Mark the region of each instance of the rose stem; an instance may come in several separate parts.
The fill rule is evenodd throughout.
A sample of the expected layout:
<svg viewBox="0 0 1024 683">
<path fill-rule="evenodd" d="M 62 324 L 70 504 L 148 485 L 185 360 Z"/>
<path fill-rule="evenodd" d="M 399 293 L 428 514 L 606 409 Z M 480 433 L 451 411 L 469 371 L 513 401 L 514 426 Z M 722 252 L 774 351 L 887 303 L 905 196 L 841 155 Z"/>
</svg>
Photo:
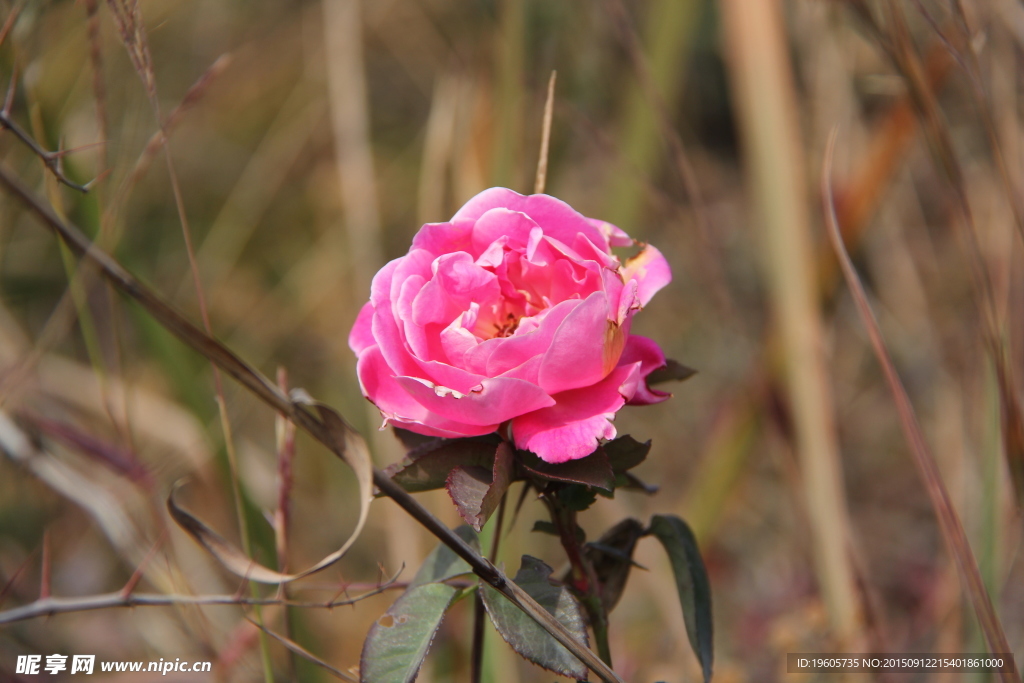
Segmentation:
<svg viewBox="0 0 1024 683">
<path fill-rule="evenodd" d="M 600 593 L 600 584 L 593 566 L 584 553 L 577 534 L 577 513 L 562 503 L 556 494 L 545 492 L 544 499 L 549 508 L 551 519 L 569 559 L 571 570 L 570 588 L 577 596 L 587 611 L 600 658 L 611 668 L 612 662 L 608 639 L 608 618 Z"/>
<path fill-rule="evenodd" d="M 474 616 L 472 638 L 471 663 L 471 683 L 478 683 L 482 680 L 484 636 L 484 608 L 479 589 L 475 595 L 474 608 Z M 492 531 L 493 535 L 488 558 L 493 564 L 496 560 L 504 522 L 507 492 L 500 500 L 496 514 L 495 523 Z"/>
</svg>

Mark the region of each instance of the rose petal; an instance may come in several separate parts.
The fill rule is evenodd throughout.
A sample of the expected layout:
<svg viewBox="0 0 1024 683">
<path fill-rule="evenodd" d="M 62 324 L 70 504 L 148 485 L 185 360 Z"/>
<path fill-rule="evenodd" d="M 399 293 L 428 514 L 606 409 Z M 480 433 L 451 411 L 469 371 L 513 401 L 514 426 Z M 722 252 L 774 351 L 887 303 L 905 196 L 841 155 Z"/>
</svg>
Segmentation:
<svg viewBox="0 0 1024 683">
<path fill-rule="evenodd" d="M 563 302 L 547 310 L 537 327 L 531 331 L 522 332 L 518 330 L 510 337 L 487 340 L 481 344 L 479 350 L 475 349 L 468 355 L 478 358 L 486 358 L 483 375 L 498 376 L 520 365 L 534 357 L 541 356 L 547 351 L 558 328 L 569 314 L 583 302 L 579 299 Z M 479 361 L 470 364 L 479 366 Z"/>
<path fill-rule="evenodd" d="M 613 439 L 617 433 L 610 421 L 636 390 L 640 371 L 640 362 L 617 368 L 603 380 L 592 386 L 555 394 L 555 405 L 514 419 L 512 423 L 513 436 L 517 446 L 532 451 L 548 463 L 558 463 L 585 457 L 596 449 L 599 439 Z"/>
<path fill-rule="evenodd" d="M 354 324 L 349 336 L 349 346 L 358 357 L 365 349 L 376 344 L 372 332 L 372 320 L 374 309 L 372 303 L 366 302 L 361 309 Z"/>
<path fill-rule="evenodd" d="M 610 245 L 614 247 L 623 247 L 632 245 L 634 241 L 628 234 L 616 226 L 608 222 L 594 219 L 586 219 L 593 225 L 606 237 Z"/>
<path fill-rule="evenodd" d="M 554 404 L 554 400 L 539 387 L 523 380 L 512 378 L 500 378 L 484 379 L 480 384 L 479 390 L 466 393 L 454 391 L 450 388 L 417 377 L 399 376 L 396 381 L 431 413 L 447 419 L 472 425 L 499 424 L 514 417 Z"/>
<path fill-rule="evenodd" d="M 609 306 L 605 292 L 594 292 L 572 311 L 559 326 L 544 357 L 539 376 L 541 387 L 550 394 L 592 385 L 601 380 L 617 365 L 628 331 L 609 319 Z"/>
<path fill-rule="evenodd" d="M 546 234 L 559 240 L 566 244 L 572 244 L 577 234 L 582 233 L 594 244 L 606 251 L 608 250 L 608 237 L 590 221 L 577 212 L 565 202 L 545 194 L 525 196 L 505 188 L 491 188 L 480 193 L 468 201 L 456 214 L 452 219 L 452 223 L 479 219 L 488 210 L 499 208 L 522 212 L 543 228 Z"/>
<path fill-rule="evenodd" d="M 646 405 L 661 402 L 672 396 L 670 393 L 660 391 L 647 386 L 646 379 L 651 372 L 666 365 L 666 359 L 659 345 L 651 339 L 639 335 L 631 334 L 628 338 L 619 361 L 620 366 L 640 362 L 640 380 L 636 392 L 629 401 L 629 405 Z"/>
<path fill-rule="evenodd" d="M 394 374 L 377 346 L 369 347 L 360 358 L 357 365 L 357 373 L 363 394 L 374 403 L 386 421 L 422 434 L 437 436 L 472 436 L 490 433 L 497 430 L 498 424 L 488 425 L 469 425 L 461 422 L 449 420 L 432 413 L 416 400 L 396 381 Z"/>
<path fill-rule="evenodd" d="M 472 224 L 464 221 L 456 222 L 453 218 L 453 222 L 435 223 L 429 223 L 422 226 L 413 239 L 412 248 L 425 250 L 435 257 L 445 254 L 462 251 L 469 251 L 471 247 Z"/>
<path fill-rule="evenodd" d="M 526 246 L 531 230 L 538 227 L 537 223 L 524 213 L 506 208 L 493 208 L 482 214 L 474 223 L 471 241 L 473 254 L 483 254 L 489 246 L 504 237 L 507 243 L 514 246 Z"/>
<path fill-rule="evenodd" d="M 385 304 L 375 307 L 372 323 L 373 336 L 388 366 L 394 370 L 397 375 L 418 374 L 418 366 L 410 353 L 398 324 L 390 307 Z"/>
<path fill-rule="evenodd" d="M 644 245 L 643 249 L 635 256 L 627 260 L 622 271 L 623 282 L 628 282 L 634 279 L 638 281 L 638 294 L 642 305 L 646 305 L 655 293 L 671 282 L 672 277 L 670 268 L 667 261 L 658 249 L 649 245 Z"/>
</svg>

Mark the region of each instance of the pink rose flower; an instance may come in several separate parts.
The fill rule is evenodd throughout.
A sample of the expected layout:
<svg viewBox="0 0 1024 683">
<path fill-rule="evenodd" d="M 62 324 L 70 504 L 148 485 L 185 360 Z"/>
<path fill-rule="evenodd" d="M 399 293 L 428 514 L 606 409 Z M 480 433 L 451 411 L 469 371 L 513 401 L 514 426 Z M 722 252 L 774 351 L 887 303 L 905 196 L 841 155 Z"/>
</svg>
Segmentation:
<svg viewBox="0 0 1024 683">
<path fill-rule="evenodd" d="M 361 309 L 348 341 L 358 358 L 358 375 L 363 394 L 377 406 L 386 422 L 420 434 L 451 438 L 488 434 L 510 420 L 515 445 L 553 464 L 591 455 L 602 439 L 614 439 L 617 432 L 610 421 L 624 404 L 642 405 L 662 401 L 670 395 L 647 387 L 646 376 L 667 362 L 656 342 L 630 333 L 631 319 L 672 277 L 667 261 L 657 249 L 645 244 L 637 255 L 622 264 L 610 248 L 635 245 L 633 240 L 612 224 L 583 217 L 567 204 L 547 195 L 524 196 L 507 189 L 491 188 L 471 199 L 449 222 L 423 225 L 407 254 L 385 265 L 373 279 L 370 301 Z"/>
</svg>

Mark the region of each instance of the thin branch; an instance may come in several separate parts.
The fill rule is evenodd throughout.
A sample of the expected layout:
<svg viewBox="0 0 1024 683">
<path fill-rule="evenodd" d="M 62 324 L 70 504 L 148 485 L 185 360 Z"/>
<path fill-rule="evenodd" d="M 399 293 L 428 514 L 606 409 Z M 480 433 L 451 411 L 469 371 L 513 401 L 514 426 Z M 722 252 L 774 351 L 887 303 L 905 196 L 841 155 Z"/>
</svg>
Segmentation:
<svg viewBox="0 0 1024 683">
<path fill-rule="evenodd" d="M 82 193 L 88 193 L 89 186 L 76 183 L 68 178 L 62 170 L 60 160 L 68 152 L 49 152 L 42 147 L 10 117 L 13 91 L 13 76 L 11 86 L 8 92 L 7 100 L 0 112 L 0 128 L 8 130 L 33 152 L 53 174 L 59 182 Z"/>
<path fill-rule="evenodd" d="M 197 327 L 136 278 L 107 253 L 93 244 L 78 228 L 60 219 L 5 167 L 0 166 L 0 183 L 39 218 L 44 225 L 66 241 L 70 248 L 100 270 L 111 283 L 142 306 L 166 329 L 184 343 L 216 364 L 270 407 L 288 416 L 291 420 L 343 460 L 345 455 L 324 422 L 303 405 L 292 402 L 274 383 L 243 361 L 232 351 Z M 374 484 L 449 548 L 468 563 L 476 574 L 521 609 L 574 655 L 608 683 L 622 683 L 618 676 L 547 611 L 522 589 L 379 469 L 373 469 Z"/>
<path fill-rule="evenodd" d="M 148 594 L 144 593 L 126 594 L 122 591 L 76 598 L 45 597 L 23 606 L 0 612 L 0 625 L 8 624 L 52 615 L 115 608 L 152 607 L 182 605 L 220 605 L 253 606 L 285 605 L 290 607 L 330 609 L 336 607 L 350 605 L 396 587 L 400 585 L 389 581 L 377 588 L 350 598 L 320 602 L 288 600 L 274 597 L 268 598 L 247 597 L 243 594 L 215 595 Z"/>
<path fill-rule="evenodd" d="M 2 45 L 9 34 L 24 4 L 20 3 L 12 8 L 0 29 L 0 47 Z"/>
</svg>

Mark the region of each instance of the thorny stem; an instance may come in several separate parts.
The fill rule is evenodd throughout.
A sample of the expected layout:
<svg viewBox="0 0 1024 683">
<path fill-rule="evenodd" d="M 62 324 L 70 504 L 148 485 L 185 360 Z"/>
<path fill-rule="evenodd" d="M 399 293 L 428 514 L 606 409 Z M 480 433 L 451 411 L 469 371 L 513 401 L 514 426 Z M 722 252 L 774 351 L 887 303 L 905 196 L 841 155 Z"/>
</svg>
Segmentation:
<svg viewBox="0 0 1024 683">
<path fill-rule="evenodd" d="M 482 680 L 483 664 L 484 630 L 485 617 L 482 598 L 478 589 L 474 602 L 474 614 L 472 638 L 471 663 L 471 683 L 478 683 Z M 488 557 L 491 563 L 495 562 L 498 554 L 504 521 L 507 493 L 500 500 L 495 519 L 491 546 Z"/>
<path fill-rule="evenodd" d="M 557 495 L 547 492 L 542 496 L 549 509 L 552 521 L 570 562 L 570 579 L 568 586 L 582 603 L 587 612 L 596 643 L 598 655 L 611 668 L 612 660 L 608 637 L 608 615 L 600 595 L 601 585 L 593 566 L 583 551 L 582 545 L 577 533 L 577 513 L 562 502 Z"/>
</svg>

